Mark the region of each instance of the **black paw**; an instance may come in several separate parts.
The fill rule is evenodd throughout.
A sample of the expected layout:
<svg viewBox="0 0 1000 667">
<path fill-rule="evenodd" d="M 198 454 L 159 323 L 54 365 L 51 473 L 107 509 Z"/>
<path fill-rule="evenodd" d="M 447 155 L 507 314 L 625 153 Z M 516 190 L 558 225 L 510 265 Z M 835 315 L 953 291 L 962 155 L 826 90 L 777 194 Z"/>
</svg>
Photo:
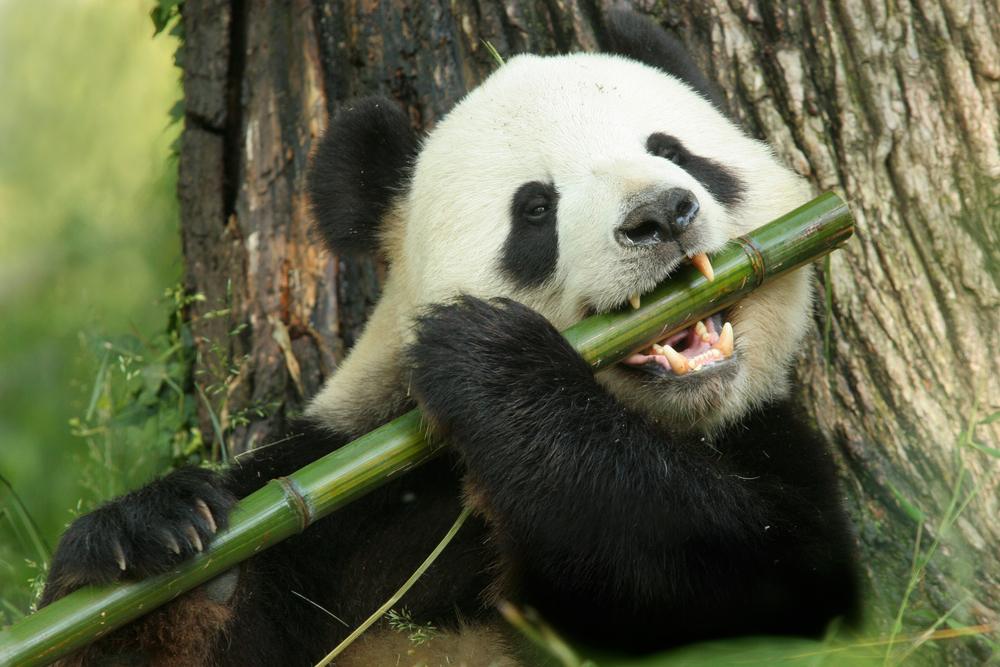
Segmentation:
<svg viewBox="0 0 1000 667">
<path fill-rule="evenodd" d="M 432 424 L 444 433 L 464 424 L 474 428 L 477 422 L 499 420 L 518 414 L 524 415 L 540 401 L 549 402 L 568 397 L 567 392 L 595 383 L 588 365 L 557 330 L 540 314 L 516 302 L 506 299 L 481 300 L 465 295 L 453 304 L 434 305 L 417 321 L 416 340 L 407 353 L 412 370 L 411 387 Z"/>
<path fill-rule="evenodd" d="M 138 579 L 166 572 L 179 562 L 192 557 L 207 548 L 218 531 L 228 528 L 228 512 L 236 503 L 232 494 L 221 486 L 221 475 L 206 469 L 188 468 L 176 471 L 141 488 L 109 502 L 76 520 L 63 535 L 52 560 L 49 577 L 41 602 L 43 606 L 87 584 L 107 584 L 124 579 Z"/>
</svg>

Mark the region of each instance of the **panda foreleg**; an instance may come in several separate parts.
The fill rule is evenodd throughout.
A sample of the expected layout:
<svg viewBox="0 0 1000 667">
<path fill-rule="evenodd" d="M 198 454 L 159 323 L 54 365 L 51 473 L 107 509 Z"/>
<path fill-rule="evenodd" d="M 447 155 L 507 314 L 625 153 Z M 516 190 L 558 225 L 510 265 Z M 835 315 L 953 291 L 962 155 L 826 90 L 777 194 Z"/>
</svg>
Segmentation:
<svg viewBox="0 0 1000 667">
<path fill-rule="evenodd" d="M 626 637 L 636 650 L 709 636 L 781 630 L 811 593 L 826 589 L 811 579 L 824 548 L 824 517 L 816 516 L 797 526 L 790 517 L 810 517 L 808 493 L 798 500 L 794 479 L 777 479 L 763 466 L 749 466 L 711 447 L 698 434 L 669 431 L 622 405 L 597 384 L 587 364 L 543 317 L 516 302 L 498 299 L 488 303 L 466 296 L 453 305 L 434 306 L 418 321 L 416 342 L 411 349 L 412 387 L 430 424 L 456 449 L 466 468 L 467 497 L 490 522 L 508 568 L 515 570 L 517 582 L 504 595 L 520 596 L 592 640 L 604 636 Z"/>
<path fill-rule="evenodd" d="M 167 572 L 177 564 L 204 550 L 217 532 L 228 527 L 228 513 L 237 500 L 225 486 L 221 475 L 207 469 L 183 468 L 152 482 L 137 490 L 110 501 L 76 520 L 62 536 L 52 560 L 47 584 L 40 602 L 42 607 L 87 584 L 108 584 L 127 579 L 143 578 Z"/>
<path fill-rule="evenodd" d="M 347 439 L 306 424 L 298 424 L 294 435 L 242 457 L 223 473 L 194 467 L 180 469 L 105 504 L 75 520 L 63 535 L 53 557 L 40 606 L 46 606 L 77 589 L 90 584 L 103 585 L 144 578 L 167 572 L 201 552 L 209 550 L 216 534 L 227 529 L 236 501 L 263 486 L 272 478 L 285 475 L 341 446 Z M 273 598 L 291 593 L 279 583 L 318 575 L 295 559 L 296 549 L 277 550 L 266 553 L 254 567 L 234 567 L 207 583 L 120 629 L 62 661 L 61 665 L 105 665 L 128 659 L 142 660 L 179 667 L 205 664 L 222 637 L 223 653 L 258 657 L 281 642 L 263 639 L 274 631 L 265 620 L 278 616 L 254 614 L 264 594 L 273 592 L 260 587 L 264 581 L 276 588 L 268 611 L 282 607 Z M 247 626 L 247 616 L 253 616 L 255 639 L 232 648 L 225 630 L 235 620 Z M 283 664 L 284 650 L 272 664 Z M 276 579 L 257 575 L 264 570 Z"/>
</svg>

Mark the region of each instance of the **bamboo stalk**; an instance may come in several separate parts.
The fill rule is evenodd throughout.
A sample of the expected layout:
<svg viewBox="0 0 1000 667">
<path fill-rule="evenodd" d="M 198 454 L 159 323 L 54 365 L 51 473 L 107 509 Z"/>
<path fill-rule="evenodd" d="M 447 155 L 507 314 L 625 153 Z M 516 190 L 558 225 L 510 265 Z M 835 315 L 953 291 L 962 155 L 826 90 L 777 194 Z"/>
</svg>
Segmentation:
<svg viewBox="0 0 1000 667">
<path fill-rule="evenodd" d="M 414 410 L 285 478 L 270 481 L 265 487 L 241 501 L 231 516 L 231 528 L 216 538 L 211 548 L 172 573 L 138 581 L 106 587 L 87 587 L 72 593 L 0 632 L 0 667 L 46 665 L 161 605 L 267 547 L 305 529 L 311 523 L 369 491 L 433 457 L 436 449 L 424 439 L 420 414 Z M 712 260 L 716 278 L 710 284 L 693 266 L 683 267 L 651 293 L 643 296 L 644 307 L 597 315 L 566 330 L 564 334 L 597 372 L 662 338 L 728 306 L 766 282 L 806 264 L 845 244 L 853 232 L 853 218 L 842 198 L 831 192 L 731 243 Z"/>
</svg>

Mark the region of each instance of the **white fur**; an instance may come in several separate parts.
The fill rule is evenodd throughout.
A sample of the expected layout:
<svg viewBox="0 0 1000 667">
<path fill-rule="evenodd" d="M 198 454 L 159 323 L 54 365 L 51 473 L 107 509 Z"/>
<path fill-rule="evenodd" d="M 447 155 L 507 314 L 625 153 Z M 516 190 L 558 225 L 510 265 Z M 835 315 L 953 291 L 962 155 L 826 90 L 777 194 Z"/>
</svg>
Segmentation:
<svg viewBox="0 0 1000 667">
<path fill-rule="evenodd" d="M 614 232 L 635 200 L 654 187 L 679 187 L 693 192 L 702 206 L 696 220 L 698 244 L 684 253 L 716 252 L 731 238 L 762 225 L 810 199 L 805 183 L 779 162 L 769 147 L 749 138 L 685 84 L 650 67 L 617 56 L 574 54 L 554 57 L 524 55 L 513 58 L 464 99 L 429 135 L 421 152 L 407 196 L 397 202 L 386 237 L 390 269 L 383 296 L 362 339 L 310 407 L 309 413 L 334 429 L 358 435 L 375 426 L 405 398 L 406 382 L 391 354 L 411 339 L 411 319 L 421 305 L 449 299 L 460 291 L 482 297 L 511 296 L 537 310 L 562 330 L 580 320 L 589 308 L 600 312 L 625 304 L 633 293 L 647 291 L 669 274 L 683 258 L 639 261 L 615 241 Z M 732 314 L 740 373 L 727 382 L 688 382 L 675 378 L 673 391 L 656 391 L 621 370 L 601 377 L 612 392 L 656 418 L 680 426 L 712 428 L 745 413 L 750 406 L 786 392 L 786 371 L 808 324 L 810 289 L 806 272 L 797 272 L 748 297 Z M 539 287 L 519 291 L 500 271 L 500 256 L 509 231 L 511 198 L 520 185 L 533 180 L 554 183 L 558 191 L 558 261 L 554 274 Z M 741 179 L 746 188 L 743 203 L 728 211 L 682 168 L 645 152 L 646 138 L 656 132 L 674 135 L 693 153 L 719 162 Z M 372 408 L 389 401 L 387 410 Z"/>
</svg>

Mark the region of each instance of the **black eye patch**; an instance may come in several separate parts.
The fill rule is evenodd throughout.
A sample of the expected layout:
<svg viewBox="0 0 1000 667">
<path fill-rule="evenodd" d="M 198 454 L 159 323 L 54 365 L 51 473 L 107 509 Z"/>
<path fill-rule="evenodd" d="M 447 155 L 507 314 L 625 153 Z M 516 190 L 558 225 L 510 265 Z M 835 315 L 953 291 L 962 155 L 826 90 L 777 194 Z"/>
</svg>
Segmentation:
<svg viewBox="0 0 1000 667">
<path fill-rule="evenodd" d="M 669 160 L 683 169 L 699 182 L 717 201 L 727 207 L 739 203 L 742 199 L 745 192 L 745 186 L 742 181 L 724 166 L 714 160 L 693 154 L 674 136 L 661 133 L 653 133 L 646 140 L 646 150 L 649 154 Z"/>
<path fill-rule="evenodd" d="M 554 184 L 532 181 L 521 185 L 513 195 L 510 208 L 511 226 L 504 246 L 501 267 L 502 272 L 520 288 L 539 286 L 554 272 L 558 257 L 556 217 L 559 194 Z"/>
</svg>

